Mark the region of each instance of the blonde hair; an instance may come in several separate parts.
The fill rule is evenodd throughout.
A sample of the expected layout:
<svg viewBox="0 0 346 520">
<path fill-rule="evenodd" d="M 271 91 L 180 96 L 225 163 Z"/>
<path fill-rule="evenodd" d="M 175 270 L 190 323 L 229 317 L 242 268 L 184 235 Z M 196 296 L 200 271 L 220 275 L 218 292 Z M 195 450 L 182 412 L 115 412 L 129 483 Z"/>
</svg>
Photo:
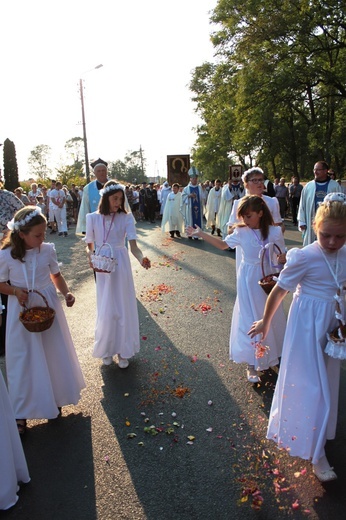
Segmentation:
<svg viewBox="0 0 346 520">
<path fill-rule="evenodd" d="M 317 210 L 313 223 L 313 228 L 315 232 L 318 230 L 321 224 L 327 220 L 331 220 L 338 221 L 341 223 L 343 222 L 346 228 L 346 204 L 342 202 L 336 201 L 328 201 L 320 204 Z"/>
</svg>

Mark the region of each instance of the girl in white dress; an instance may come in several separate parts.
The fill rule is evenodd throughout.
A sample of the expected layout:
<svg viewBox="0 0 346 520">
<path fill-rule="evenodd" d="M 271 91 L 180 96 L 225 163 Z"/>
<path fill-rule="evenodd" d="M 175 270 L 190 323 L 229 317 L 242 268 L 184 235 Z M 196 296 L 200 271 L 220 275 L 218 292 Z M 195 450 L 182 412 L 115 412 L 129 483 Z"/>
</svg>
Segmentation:
<svg viewBox="0 0 346 520">
<path fill-rule="evenodd" d="M 28 470 L 22 445 L 16 425 L 14 414 L 9 399 L 1 371 L 0 372 L 0 470 L 0 510 L 5 510 L 15 505 L 18 499 L 17 493 L 19 489 L 18 482 L 22 482 L 26 483 L 30 481 Z M 3 308 L 0 297 L 0 327 L 2 320 L 2 310 Z"/>
<path fill-rule="evenodd" d="M 44 243 L 47 222 L 39 207 L 27 206 L 17 212 L 8 226 L 11 232 L 6 238 L 0 253 L 0 292 L 9 295 L 8 300 L 6 338 L 6 365 L 9 395 L 17 422 L 19 433 L 25 433 L 26 419 L 53 419 L 60 415 L 62 405 L 78 404 L 81 390 L 85 385 L 68 326 L 56 289 L 62 293 L 68 307 L 72 306 L 75 300 L 60 272 L 54 244 Z M 38 290 L 47 300 L 49 306 L 55 310 L 55 317 L 52 325 L 47 331 L 34 333 L 27 330 L 19 320 L 19 316 L 24 304 L 29 308 L 35 306 L 44 306 L 43 298 L 32 290 Z"/>
<path fill-rule="evenodd" d="M 277 284 L 269 296 L 262 319 L 254 323 L 249 332 L 251 336 L 262 334 L 264 340 L 269 333 L 272 318 L 276 309 L 288 291 L 295 290 L 289 314 L 283 349 L 281 365 L 270 414 L 267 437 L 275 441 L 280 448 L 288 449 L 290 455 L 312 460 L 314 474 L 322 481 L 334 480 L 336 476 L 325 455 L 325 442 L 335 437 L 337 417 L 340 365 L 340 360 L 330 357 L 324 352 L 327 342 L 326 334 L 338 326 L 337 317 L 345 323 L 346 257 L 346 195 L 339 193 L 334 193 L 326 196 L 324 203 L 319 207 L 315 217 L 314 227 L 318 240 L 302 249 L 293 249 L 288 252 L 286 265 L 281 273 Z M 336 297 L 338 298 L 340 309 L 336 314 Z"/>
<path fill-rule="evenodd" d="M 266 273 L 273 272 L 268 270 L 275 254 L 275 262 L 285 263 L 285 255 L 281 254 L 277 258 L 273 249 L 273 244 L 277 245 L 283 252 L 285 248 L 284 239 L 280 228 L 273 225 L 273 220 L 269 210 L 260 196 L 246 196 L 240 200 L 237 217 L 244 222 L 236 226 L 233 234 L 228 236 L 222 241 L 203 232 L 198 228 L 187 227 L 187 231 L 190 236 L 198 235 L 219 249 L 225 249 L 239 246 L 239 251 L 241 258 L 239 268 L 237 272 L 237 296 L 233 311 L 230 338 L 230 359 L 237 363 L 247 363 L 246 375 L 249 382 L 255 383 L 260 381 L 260 372 L 278 364 L 283 342 L 286 321 L 282 306 L 278 310 L 275 317 L 275 325 L 272 329 L 267 339 L 268 348 L 262 349 L 258 341 L 251 341 L 248 335 L 248 331 L 256 316 L 262 316 L 267 296 L 258 283 L 263 276 L 261 265 L 261 254 L 265 254 Z"/>
<path fill-rule="evenodd" d="M 124 192 L 122 186 L 113 181 L 108 181 L 100 192 L 101 198 L 97 212 L 86 215 L 86 234 L 85 238 L 90 267 L 95 268 L 94 252 L 99 256 L 112 257 L 116 260 L 111 267 L 111 261 L 108 267 L 112 272 L 96 272 L 97 314 L 95 330 L 95 340 L 93 357 L 102 358 L 105 365 L 113 364 L 113 356 L 118 354 L 118 367 L 123 368 L 128 368 L 130 358 L 139 351 L 140 344 L 139 335 L 139 324 L 136 297 L 129 255 L 125 243 L 125 238 L 127 238 L 133 255 L 146 270 L 151 266 L 148 258 L 144 257 L 136 241 L 136 234 L 135 223 L 132 213 L 127 213 L 124 206 Z M 98 254 L 101 246 L 103 246 L 102 251 Z"/>
</svg>

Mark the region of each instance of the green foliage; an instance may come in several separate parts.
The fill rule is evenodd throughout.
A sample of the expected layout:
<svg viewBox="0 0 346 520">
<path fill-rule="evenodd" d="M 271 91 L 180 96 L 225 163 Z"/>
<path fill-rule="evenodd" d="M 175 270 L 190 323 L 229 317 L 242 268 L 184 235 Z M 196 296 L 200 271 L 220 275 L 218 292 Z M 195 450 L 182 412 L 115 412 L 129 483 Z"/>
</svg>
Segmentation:
<svg viewBox="0 0 346 520">
<path fill-rule="evenodd" d="M 28 160 L 30 170 L 30 174 L 35 177 L 39 177 L 45 181 L 47 181 L 52 175 L 52 170 L 49 168 L 48 163 L 50 159 L 51 152 L 51 148 L 47 145 L 42 144 L 35 147 L 30 153 Z"/>
<path fill-rule="evenodd" d="M 119 160 L 110 163 L 109 168 L 110 173 L 110 177 L 118 180 L 119 181 L 125 182 L 133 184 L 138 184 L 148 180 L 145 173 L 145 163 L 146 161 L 144 157 L 142 147 L 137 151 L 128 151 L 123 161 Z"/>
<path fill-rule="evenodd" d="M 346 166 L 344 148 L 345 136 L 345 126 L 342 122 L 346 104 L 346 25 L 344 21 L 344 3 L 339 0 L 219 0 L 210 20 L 217 25 L 212 37 L 216 52 L 216 62 L 212 64 L 206 63 L 195 69 L 190 86 L 196 106 L 203 123 L 197 130 L 198 136 L 193 158 L 198 167 L 205 171 L 216 169 L 227 162 L 239 162 L 247 166 L 260 163 L 273 176 L 286 172 L 310 175 L 313 163 L 318 159 L 326 159 L 340 175 Z"/>
<path fill-rule="evenodd" d="M 3 149 L 4 173 L 4 186 L 8 191 L 12 191 L 19 186 L 18 169 L 16 154 L 15 146 L 13 142 L 8 139 L 4 140 Z"/>
<path fill-rule="evenodd" d="M 83 166 L 80 162 L 72 165 L 67 165 L 57 168 L 57 174 L 56 179 L 62 182 L 63 185 L 71 186 L 72 182 L 73 183 L 79 186 L 80 185 L 86 185 L 86 180 L 83 171 Z"/>
</svg>

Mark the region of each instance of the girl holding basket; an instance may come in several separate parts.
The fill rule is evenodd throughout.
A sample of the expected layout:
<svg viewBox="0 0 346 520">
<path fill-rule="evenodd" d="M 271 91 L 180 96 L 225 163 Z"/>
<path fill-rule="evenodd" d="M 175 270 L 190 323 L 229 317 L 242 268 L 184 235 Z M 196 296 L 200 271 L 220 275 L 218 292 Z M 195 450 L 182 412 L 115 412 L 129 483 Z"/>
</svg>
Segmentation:
<svg viewBox="0 0 346 520">
<path fill-rule="evenodd" d="M 260 381 L 260 372 L 278 364 L 283 340 L 286 321 L 282 307 L 278 308 L 275 318 L 275 323 L 268 338 L 269 348 L 263 350 L 258 342 L 250 340 L 247 333 L 253 321 L 253 317 L 262 315 L 266 300 L 266 294 L 257 282 L 262 278 L 261 255 L 265 255 L 266 263 L 272 264 L 285 263 L 285 254 L 275 255 L 274 244 L 283 252 L 285 246 L 281 228 L 274 226 L 271 214 L 266 204 L 260 196 L 244 196 L 239 202 L 237 218 L 243 222 L 235 226 L 234 232 L 222 241 L 205 233 L 199 228 L 187 227 L 188 236 L 198 236 L 218 248 L 223 250 L 239 246 L 241 257 L 240 265 L 237 271 L 237 296 L 233 311 L 230 336 L 230 359 L 237 363 L 247 363 L 246 375 L 249 382 L 256 383 Z"/>
<path fill-rule="evenodd" d="M 287 264 L 281 273 L 277 284 L 268 298 L 262 319 L 254 322 L 249 331 L 251 337 L 261 334 L 264 340 L 268 336 L 273 316 L 288 291 L 295 290 L 289 314 L 280 370 L 272 404 L 268 427 L 267 438 L 275 441 L 280 448 L 288 450 L 290 455 L 313 461 L 313 471 L 319 480 L 324 482 L 336 479 L 336 474 L 326 458 L 325 447 L 327 439 L 334 439 L 336 430 L 340 371 L 340 359 L 346 358 L 345 303 L 346 279 L 346 195 L 341 193 L 331 193 L 326 196 L 316 213 L 314 224 L 317 241 L 301 249 L 291 249 L 287 255 Z M 331 340 L 331 332 L 340 339 Z"/>
<path fill-rule="evenodd" d="M 47 224 L 46 219 L 42 214 L 40 208 L 33 206 L 26 206 L 17 212 L 8 226 L 10 232 L 7 236 L 0 252 L 0 292 L 9 295 L 8 302 L 6 339 L 7 343 L 6 364 L 9 395 L 17 422 L 19 433 L 24 434 L 27 419 L 53 419 L 61 414 L 61 406 L 79 403 L 81 389 L 86 387 L 66 320 L 56 289 L 62 293 L 68 307 L 72 306 L 75 300 L 60 272 L 54 244 L 44 243 Z M 23 315 L 23 306 L 30 307 L 44 306 L 44 302 L 56 312 L 50 329 L 39 332 L 39 323 L 35 332 L 29 332 L 18 318 Z"/>
</svg>

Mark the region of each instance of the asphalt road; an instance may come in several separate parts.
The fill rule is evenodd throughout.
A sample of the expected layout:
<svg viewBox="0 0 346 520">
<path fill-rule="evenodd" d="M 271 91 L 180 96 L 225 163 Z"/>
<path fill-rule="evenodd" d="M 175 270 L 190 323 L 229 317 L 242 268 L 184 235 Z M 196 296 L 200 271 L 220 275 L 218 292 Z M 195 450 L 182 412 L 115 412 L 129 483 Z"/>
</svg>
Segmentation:
<svg viewBox="0 0 346 520">
<path fill-rule="evenodd" d="M 232 309 L 235 298 L 235 253 L 217 251 L 201 241 L 170 239 L 161 235 L 159 227 L 145 223 L 138 223 L 139 245 L 152 261 L 153 268 L 147 272 L 132 259 L 140 320 L 141 350 L 126 371 L 115 366 L 105 367 L 91 356 L 95 315 L 95 288 L 92 273 L 87 267 L 83 243 L 71 233 L 66 239 L 53 236 L 64 273 L 76 297 L 76 305 L 66 312 L 87 385 L 79 405 L 64 408 L 62 418 L 52 421 L 31 421 L 23 443 L 32 480 L 20 489 L 20 500 L 12 510 L 0 513 L 0 520 L 102 520 L 115 519 L 138 520 L 204 520 L 253 519 L 270 520 L 280 518 L 340 519 L 345 517 L 346 501 L 343 483 L 346 479 L 345 421 L 346 389 L 345 363 L 342 368 L 339 421 L 336 440 L 328 444 L 328 455 L 339 477 L 338 481 L 322 486 L 314 476 L 309 463 L 289 456 L 265 439 L 266 426 L 277 373 L 273 370 L 266 372 L 258 386 L 246 382 L 244 367 L 228 361 L 228 340 Z M 285 236 L 288 248 L 301 245 L 301 235 L 288 222 Z M 257 510 L 253 508 L 257 490 L 263 501 Z"/>
</svg>

